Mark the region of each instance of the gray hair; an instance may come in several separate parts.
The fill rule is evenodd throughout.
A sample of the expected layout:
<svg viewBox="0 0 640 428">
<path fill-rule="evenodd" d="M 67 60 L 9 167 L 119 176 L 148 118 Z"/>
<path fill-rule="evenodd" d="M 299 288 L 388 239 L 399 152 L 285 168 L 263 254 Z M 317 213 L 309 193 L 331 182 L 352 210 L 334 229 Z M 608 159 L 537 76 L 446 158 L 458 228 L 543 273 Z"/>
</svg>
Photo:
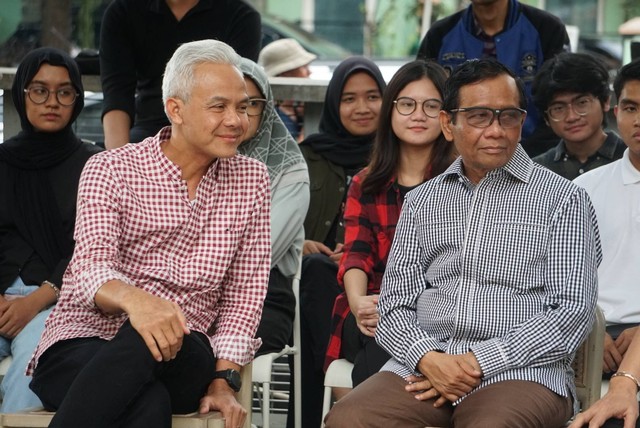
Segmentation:
<svg viewBox="0 0 640 428">
<path fill-rule="evenodd" d="M 189 100 L 193 86 L 193 73 L 196 66 L 203 63 L 226 64 L 234 66 L 239 70 L 241 57 L 228 45 L 220 41 L 207 39 L 186 43 L 178 47 L 167 64 L 165 70 L 162 85 L 162 94 L 163 104 L 165 104 L 168 98 L 174 97 L 186 102 Z"/>
</svg>

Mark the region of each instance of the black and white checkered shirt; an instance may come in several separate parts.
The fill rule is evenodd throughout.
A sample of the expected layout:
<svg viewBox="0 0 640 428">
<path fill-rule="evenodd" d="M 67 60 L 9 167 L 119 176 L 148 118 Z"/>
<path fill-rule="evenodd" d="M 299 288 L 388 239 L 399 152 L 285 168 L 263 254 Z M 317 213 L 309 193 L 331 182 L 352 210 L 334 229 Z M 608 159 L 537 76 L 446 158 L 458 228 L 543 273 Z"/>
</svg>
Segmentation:
<svg viewBox="0 0 640 428">
<path fill-rule="evenodd" d="M 460 158 L 446 172 L 424 184 L 407 195 L 385 272 L 379 303 L 380 319 L 375 339 L 394 357 L 383 368 L 405 377 L 412 374 L 425 353 L 436 350 L 451 354 L 474 353 L 484 374 L 479 388 L 503 380 L 525 380 L 539 383 L 563 396 L 574 395 L 573 373 L 570 365 L 575 351 L 589 332 L 593 321 L 597 295 L 597 269 L 601 255 L 595 212 L 584 190 L 531 161 L 519 145 L 511 160 L 503 167 L 492 171 L 475 186 L 464 175 Z"/>
</svg>

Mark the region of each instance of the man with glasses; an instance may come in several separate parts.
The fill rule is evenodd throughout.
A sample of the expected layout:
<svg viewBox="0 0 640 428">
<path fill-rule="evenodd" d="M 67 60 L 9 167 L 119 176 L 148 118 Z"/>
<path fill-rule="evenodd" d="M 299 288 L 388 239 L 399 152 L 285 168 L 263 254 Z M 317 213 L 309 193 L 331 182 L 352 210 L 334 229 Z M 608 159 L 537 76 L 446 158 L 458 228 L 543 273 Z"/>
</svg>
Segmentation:
<svg viewBox="0 0 640 428">
<path fill-rule="evenodd" d="M 524 120 L 526 99 L 523 84 L 508 68 L 493 60 L 471 60 L 455 70 L 447 82 L 440 120 L 444 136 L 454 144 L 460 156 L 445 172 L 407 194 L 385 272 L 378 307 L 380 315 L 375 340 L 393 356 L 381 371 L 364 382 L 335 404 L 326 421 L 327 427 L 437 426 L 546 428 L 563 426 L 577 408 L 571 361 L 575 351 L 589 332 L 593 320 L 597 290 L 597 269 L 600 251 L 595 215 L 585 190 L 533 163 L 519 143 Z"/>
<path fill-rule="evenodd" d="M 537 162 L 564 177 L 571 180 L 588 171 L 621 158 L 626 147 L 622 140 L 612 131 L 605 132 L 606 122 L 606 115 L 610 107 L 609 74 L 607 69 L 601 61 L 587 54 L 575 53 L 563 53 L 546 62 L 535 79 L 532 88 L 535 103 L 539 110 L 544 112 L 545 121 L 561 139 L 557 146 L 532 159 Z"/>
<path fill-rule="evenodd" d="M 585 188 L 592 200 L 597 214 L 603 249 L 603 260 L 598 270 L 599 280 L 599 291 L 598 302 L 604 313 L 607 323 L 604 347 L 603 371 L 609 376 L 617 370 L 640 323 L 640 304 L 636 298 L 640 285 L 640 264 L 638 257 L 640 250 L 640 59 L 621 68 L 613 84 L 618 106 L 614 110 L 619 131 L 627 148 L 622 158 L 577 178 L 574 183 Z"/>
</svg>

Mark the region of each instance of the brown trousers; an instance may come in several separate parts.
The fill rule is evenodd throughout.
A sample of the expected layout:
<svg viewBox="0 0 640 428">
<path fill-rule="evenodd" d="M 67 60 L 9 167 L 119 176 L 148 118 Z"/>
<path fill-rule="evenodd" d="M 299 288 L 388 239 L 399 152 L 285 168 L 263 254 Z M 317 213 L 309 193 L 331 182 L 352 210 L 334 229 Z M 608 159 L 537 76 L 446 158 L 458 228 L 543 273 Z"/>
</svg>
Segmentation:
<svg viewBox="0 0 640 428">
<path fill-rule="evenodd" d="M 390 428 L 395 427 L 402 428 L 447 427 L 464 428 L 468 427 L 483 428 L 554 428 L 564 426 L 573 413 L 571 399 L 556 394 L 542 385 L 526 381 L 503 381 L 482 388 L 467 397 L 457 406 L 448 405 L 437 408 L 433 407 L 434 400 L 420 401 L 414 398 L 414 394 L 404 391 L 405 380 L 392 372 L 380 372 L 369 378 L 335 404 L 325 419 L 326 428 L 370 428 L 379 427 Z"/>
</svg>

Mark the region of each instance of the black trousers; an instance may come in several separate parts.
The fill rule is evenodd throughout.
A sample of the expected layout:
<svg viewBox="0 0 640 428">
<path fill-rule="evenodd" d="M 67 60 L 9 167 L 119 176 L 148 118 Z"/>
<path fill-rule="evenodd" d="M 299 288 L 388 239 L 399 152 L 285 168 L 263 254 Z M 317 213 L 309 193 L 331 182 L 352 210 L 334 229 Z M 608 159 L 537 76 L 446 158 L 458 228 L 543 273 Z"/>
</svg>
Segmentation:
<svg viewBox="0 0 640 428">
<path fill-rule="evenodd" d="M 182 347 L 175 359 L 165 362 L 155 361 L 140 335 L 127 321 L 112 340 L 108 341 L 94 337 L 67 340 L 56 343 L 43 354 L 35 371 L 30 387 L 38 395 L 46 409 L 57 411 L 49 427 L 124 428 L 171 427 L 171 413 L 188 413 L 196 411 L 214 375 L 216 359 L 205 335 L 195 332 L 184 336 Z"/>
<path fill-rule="evenodd" d="M 342 353 L 346 359 L 354 364 L 352 372 L 352 382 L 354 388 L 371 376 L 378 372 L 382 367 L 391 357 L 384 349 L 377 344 L 374 338 L 364 335 L 359 329 L 354 315 L 349 313 L 343 325 L 342 342 Z"/>
<path fill-rule="evenodd" d="M 256 354 L 258 356 L 273 352 L 278 352 L 282 350 L 284 346 L 291 343 L 295 313 L 295 297 L 292 287 L 292 278 L 288 278 L 281 273 L 277 268 L 273 268 L 270 272 L 267 292 L 263 307 L 262 316 L 255 336 L 262 339 L 262 344 Z"/>
</svg>

